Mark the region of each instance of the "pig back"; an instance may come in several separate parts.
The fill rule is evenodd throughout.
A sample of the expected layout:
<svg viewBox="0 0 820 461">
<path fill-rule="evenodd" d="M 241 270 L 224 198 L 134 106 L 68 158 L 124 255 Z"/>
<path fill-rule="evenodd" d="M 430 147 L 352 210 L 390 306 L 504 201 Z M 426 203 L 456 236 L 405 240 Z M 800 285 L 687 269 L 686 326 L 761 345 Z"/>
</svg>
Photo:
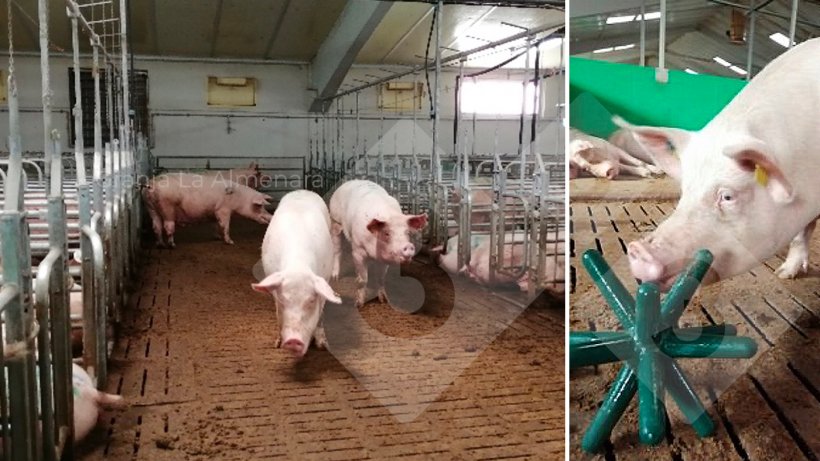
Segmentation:
<svg viewBox="0 0 820 461">
<path fill-rule="evenodd" d="M 267 275 L 288 268 L 307 268 L 321 277 L 329 278 L 332 260 L 332 245 L 330 233 L 330 218 L 327 206 L 319 195 L 304 189 L 286 194 L 280 202 L 270 222 L 263 241 L 262 250 L 263 265 Z"/>
</svg>

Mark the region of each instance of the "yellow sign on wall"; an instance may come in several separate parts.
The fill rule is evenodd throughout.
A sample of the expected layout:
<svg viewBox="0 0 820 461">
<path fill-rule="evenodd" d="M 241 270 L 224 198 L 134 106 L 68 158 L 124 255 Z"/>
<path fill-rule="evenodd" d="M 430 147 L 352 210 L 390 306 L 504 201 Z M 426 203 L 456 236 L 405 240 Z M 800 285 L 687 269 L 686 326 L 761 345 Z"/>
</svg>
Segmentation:
<svg viewBox="0 0 820 461">
<path fill-rule="evenodd" d="M 256 78 L 234 77 L 208 77 L 207 100 L 208 106 L 232 107 L 256 106 Z"/>
</svg>

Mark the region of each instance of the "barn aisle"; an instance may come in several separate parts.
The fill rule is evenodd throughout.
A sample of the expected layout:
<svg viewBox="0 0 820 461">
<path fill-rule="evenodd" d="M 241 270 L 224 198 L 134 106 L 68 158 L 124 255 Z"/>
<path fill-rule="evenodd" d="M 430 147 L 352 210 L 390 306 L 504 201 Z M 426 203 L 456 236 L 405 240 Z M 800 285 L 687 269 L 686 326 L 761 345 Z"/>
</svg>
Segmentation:
<svg viewBox="0 0 820 461">
<path fill-rule="evenodd" d="M 346 302 L 340 306 L 328 306 L 326 325 L 333 354 L 311 348 L 303 361 L 294 363 L 285 352 L 274 348 L 275 316 L 270 299 L 249 289 L 264 228 L 254 224 L 236 223 L 233 248 L 211 238 L 210 227 L 180 232 L 177 250 L 146 250 L 146 263 L 112 358 L 108 391 L 121 393 L 132 406 L 109 414 L 87 443 L 83 459 L 183 460 L 214 459 L 430 459 L 540 459 L 564 456 L 563 304 L 541 296 L 523 312 L 511 302 L 465 282 L 452 283 L 442 270 L 416 262 L 405 272 L 421 281 L 429 295 L 419 313 L 410 314 L 373 302 L 360 310 L 364 321 L 385 336 L 402 340 L 386 360 L 383 346 L 368 340 L 350 341 L 356 329 L 338 328 L 352 312 L 352 276 L 347 276 L 334 286 Z M 422 338 L 438 329 L 446 332 L 433 349 Z M 488 337 L 486 350 L 482 344 L 484 331 L 504 331 Z M 377 360 L 381 377 L 366 373 Z M 402 299 L 402 286 L 395 285 L 394 301 Z M 458 318 L 458 328 L 448 328 L 448 319 Z M 417 396 L 415 403 L 404 400 L 410 394 Z M 519 293 L 509 292 L 505 298 L 515 298 Z"/>
</svg>

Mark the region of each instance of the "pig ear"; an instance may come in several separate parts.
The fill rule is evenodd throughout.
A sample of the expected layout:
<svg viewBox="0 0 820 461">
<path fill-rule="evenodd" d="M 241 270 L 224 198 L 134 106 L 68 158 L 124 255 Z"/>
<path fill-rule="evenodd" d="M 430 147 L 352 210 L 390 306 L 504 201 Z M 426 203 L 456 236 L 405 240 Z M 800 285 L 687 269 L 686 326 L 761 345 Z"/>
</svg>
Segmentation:
<svg viewBox="0 0 820 461">
<path fill-rule="evenodd" d="M 257 284 L 252 284 L 251 287 L 256 291 L 266 293 L 270 293 L 280 287 L 283 281 L 283 276 L 281 272 L 277 272 L 268 276 Z"/>
<path fill-rule="evenodd" d="M 724 155 L 736 161 L 739 167 L 745 171 L 754 174 L 756 181 L 767 190 L 775 202 L 781 204 L 790 203 L 794 198 L 794 189 L 773 157 L 766 154 L 768 147 L 762 141 L 754 140 L 727 147 L 724 151 Z"/>
<path fill-rule="evenodd" d="M 315 285 L 315 289 L 317 293 L 328 301 L 337 304 L 341 304 L 342 302 L 341 298 L 335 293 L 326 280 L 316 275 L 314 281 Z"/>
<path fill-rule="evenodd" d="M 269 205 L 268 198 L 264 196 L 259 196 L 255 198 L 254 198 L 252 203 L 256 205 L 259 205 L 264 206 Z"/>
<path fill-rule="evenodd" d="M 426 213 L 422 214 L 408 217 L 408 226 L 414 229 L 419 230 L 423 229 L 427 225 L 428 217 Z"/>
<path fill-rule="evenodd" d="M 367 230 L 373 234 L 378 234 L 386 227 L 387 223 L 378 219 L 373 218 L 367 226 Z"/>
<path fill-rule="evenodd" d="M 255 161 L 253 161 L 249 164 L 248 169 L 255 170 L 257 169 L 257 162 Z"/>
<path fill-rule="evenodd" d="M 234 188 L 232 184 L 226 186 L 225 191 L 226 195 L 229 195 L 234 193 Z"/>
<path fill-rule="evenodd" d="M 668 128 L 645 127 L 630 125 L 618 116 L 612 119 L 617 126 L 628 129 L 635 139 L 652 157 L 658 167 L 675 180 L 680 181 L 681 177 L 680 154 L 689 143 L 692 133 L 684 130 Z"/>
</svg>

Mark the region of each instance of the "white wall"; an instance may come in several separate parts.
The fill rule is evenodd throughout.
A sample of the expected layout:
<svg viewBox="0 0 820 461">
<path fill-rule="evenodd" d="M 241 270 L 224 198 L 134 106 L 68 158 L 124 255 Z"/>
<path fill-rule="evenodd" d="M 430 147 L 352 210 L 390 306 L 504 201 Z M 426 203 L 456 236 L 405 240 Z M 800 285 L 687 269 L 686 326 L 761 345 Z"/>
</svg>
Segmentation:
<svg viewBox="0 0 820 461">
<path fill-rule="evenodd" d="M 153 131 L 153 152 L 155 156 L 305 157 L 308 151 L 310 135 L 317 133 L 313 115 L 306 112 L 314 93 L 308 89 L 309 73 L 307 65 L 161 61 L 137 58 L 135 68 L 148 71 L 149 102 Z M 412 123 L 406 122 L 393 127 L 398 119 L 412 119 L 413 113 L 385 113 L 382 130 L 381 114 L 376 107 L 376 88 L 364 91 L 360 97 L 360 137 L 367 150 L 372 150 L 383 132 L 382 148 L 388 156 L 397 144 L 399 153 L 410 153 L 412 141 Z M 43 146 L 39 59 L 33 56 L 15 58 L 20 93 L 21 119 L 24 150 L 41 151 Z M 238 109 L 209 108 L 206 103 L 207 76 L 230 76 L 257 78 L 257 106 Z M 545 80 L 543 87 L 545 118 L 541 125 L 540 151 L 551 154 L 562 147 L 563 135 L 555 121 L 557 97 L 563 96 L 563 75 Z M 497 129 L 499 152 L 517 151 L 518 119 L 502 120 L 480 120 L 477 124 L 476 152 L 493 152 Z M 65 140 L 68 127 L 68 70 L 72 62 L 63 56 L 51 60 L 51 82 L 54 93 L 54 124 Z M 450 68 L 442 79 L 440 144 L 445 153 L 451 153 L 453 144 L 453 120 L 454 69 Z M 425 96 L 424 108 L 417 113 L 417 152 L 429 154 L 430 145 L 419 140 L 430 138 L 431 125 Z M 355 142 L 355 122 L 352 114 L 343 124 L 343 149 L 351 153 Z M 0 146 L 7 151 L 8 119 L 7 108 L 0 105 Z M 385 74 L 376 68 L 353 68 L 348 78 L 366 79 L 365 74 Z M 522 76 L 506 71 L 482 78 L 492 78 L 521 80 Z M 342 103 L 347 111 L 354 107 L 354 96 L 348 96 Z M 473 133 L 466 118 L 463 126 Z M 84 60 L 82 65 L 90 68 L 90 62 Z"/>
</svg>

